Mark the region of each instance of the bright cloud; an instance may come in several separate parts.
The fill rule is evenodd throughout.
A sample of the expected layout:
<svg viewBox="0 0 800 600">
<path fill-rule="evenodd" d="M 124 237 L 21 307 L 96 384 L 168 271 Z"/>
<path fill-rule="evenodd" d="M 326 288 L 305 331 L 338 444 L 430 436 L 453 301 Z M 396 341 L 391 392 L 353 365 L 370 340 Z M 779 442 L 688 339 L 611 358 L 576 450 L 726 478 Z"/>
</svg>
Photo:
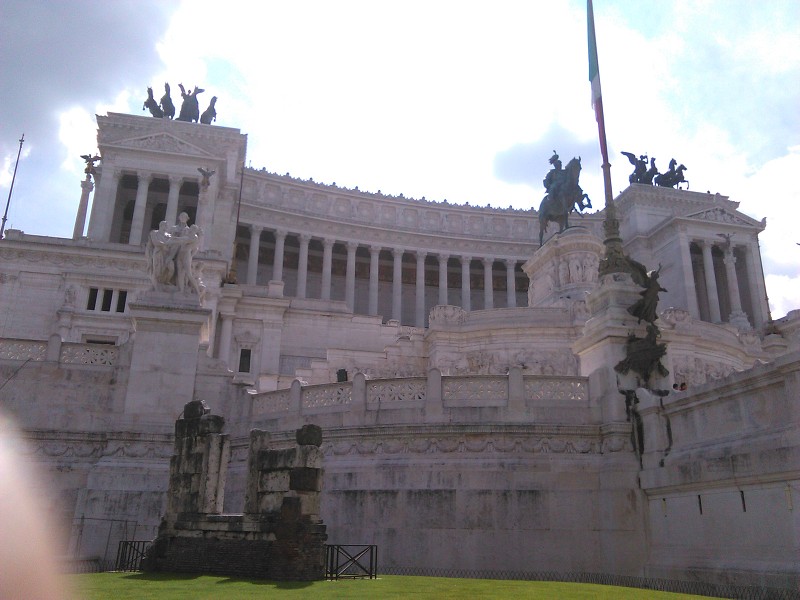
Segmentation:
<svg viewBox="0 0 800 600">
<path fill-rule="evenodd" d="M 126 13 L 106 3 L 98 22 L 114 22 L 114 28 L 96 26 L 101 61 L 80 71 L 80 94 L 68 85 L 75 66 L 77 36 L 67 32 L 73 12 L 35 23 L 52 23 L 44 34 L 60 52 L 47 54 L 47 45 L 32 45 L 23 55 L 31 65 L 3 87 L 12 92 L 17 114 L 39 116 L 37 138 L 49 130 L 57 132 L 58 160 L 33 151 L 28 159 L 41 167 L 40 181 L 66 166 L 45 190 L 20 190 L 57 203 L 65 218 L 41 220 L 40 211 L 21 214 L 25 229 L 68 236 L 82 163 L 77 156 L 94 148 L 93 112 L 118 111 L 139 114 L 148 84 L 160 98 L 165 80 L 172 84 L 173 100 L 180 100 L 177 83 L 205 88 L 201 106 L 216 94 L 219 123 L 249 133 L 248 159 L 252 166 L 349 187 L 452 202 L 527 208 L 539 204 L 550 151 L 583 156 L 582 186 L 592 198 L 603 198 L 595 124 L 589 101 L 584 0 L 547 4 L 519 0 L 380 3 L 369 1 L 227 2 L 223 11 L 216 0 L 187 0 L 178 4 L 142 2 Z M 671 157 L 686 165 L 692 190 L 719 192 L 741 202 L 741 211 L 769 221 L 761 240 L 770 298 L 778 317 L 788 307 L 799 307 L 796 234 L 783 216 L 787 206 L 800 206 L 790 174 L 798 172 L 798 145 L 800 89 L 790 83 L 800 80 L 800 4 L 791 1 L 697 0 L 641 4 L 620 0 L 595 2 L 601 70 L 615 193 L 625 188 L 630 168 L 620 152 L 648 153 L 664 171 Z M 39 90 L 58 90 L 57 98 L 33 91 L 36 107 L 28 107 L 22 85 L 26 71 Z M 0 186 L 7 180 L 9 158 L 16 150 L 6 139 L 0 149 Z M 44 98 L 57 117 L 49 125 L 41 122 Z M 15 20 L 16 32 L 32 28 Z M 32 66 L 41 58 L 51 70 Z M 48 145 L 32 138 L 32 149 Z"/>
</svg>

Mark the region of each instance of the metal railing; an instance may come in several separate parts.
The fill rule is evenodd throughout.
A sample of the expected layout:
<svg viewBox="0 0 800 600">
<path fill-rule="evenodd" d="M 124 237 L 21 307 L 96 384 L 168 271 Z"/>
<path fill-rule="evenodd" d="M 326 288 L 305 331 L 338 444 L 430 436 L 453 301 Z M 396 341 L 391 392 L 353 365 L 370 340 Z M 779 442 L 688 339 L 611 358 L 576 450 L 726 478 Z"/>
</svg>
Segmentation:
<svg viewBox="0 0 800 600">
<path fill-rule="evenodd" d="M 146 540 L 144 541 L 120 541 L 119 544 L 114 570 L 128 572 L 141 570 L 141 564 L 147 550 L 153 541 Z"/>
<path fill-rule="evenodd" d="M 333 580 L 344 578 L 377 578 L 377 545 L 326 545 L 326 560 L 325 575 L 326 579 Z"/>
</svg>

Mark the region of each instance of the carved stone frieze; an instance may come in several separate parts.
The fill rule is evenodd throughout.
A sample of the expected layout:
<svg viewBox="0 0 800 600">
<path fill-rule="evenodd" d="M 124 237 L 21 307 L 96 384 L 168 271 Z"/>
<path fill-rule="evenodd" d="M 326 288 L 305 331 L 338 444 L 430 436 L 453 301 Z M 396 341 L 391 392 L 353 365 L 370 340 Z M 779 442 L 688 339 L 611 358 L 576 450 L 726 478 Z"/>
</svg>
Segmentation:
<svg viewBox="0 0 800 600">
<path fill-rule="evenodd" d="M 631 451 L 630 444 L 625 441 L 624 437 L 614 437 L 602 439 L 597 437 L 527 436 L 507 437 L 481 436 L 435 436 L 379 439 L 359 439 L 324 442 L 321 448 L 325 456 L 364 455 L 435 454 L 492 454 L 595 454 Z"/>
<path fill-rule="evenodd" d="M 434 326 L 461 325 L 467 321 L 468 313 L 462 308 L 457 306 L 447 305 L 437 305 L 431 309 L 429 317 L 429 325 Z"/>
<path fill-rule="evenodd" d="M 113 142 L 115 146 L 135 149 L 139 149 L 207 158 L 214 157 L 209 152 L 168 133 L 158 133 L 150 135 L 120 140 Z"/>
<path fill-rule="evenodd" d="M 445 402 L 454 402 L 474 400 L 483 401 L 502 401 L 508 398 L 508 382 L 506 377 L 484 377 L 478 378 L 472 377 L 466 378 L 452 377 L 443 379 L 442 384 L 442 397 Z"/>
<path fill-rule="evenodd" d="M 738 370 L 731 364 L 688 356 L 680 356 L 673 360 L 673 369 L 674 379 L 680 383 L 684 382 L 688 385 L 700 385 L 711 381 L 723 379 Z"/>
</svg>

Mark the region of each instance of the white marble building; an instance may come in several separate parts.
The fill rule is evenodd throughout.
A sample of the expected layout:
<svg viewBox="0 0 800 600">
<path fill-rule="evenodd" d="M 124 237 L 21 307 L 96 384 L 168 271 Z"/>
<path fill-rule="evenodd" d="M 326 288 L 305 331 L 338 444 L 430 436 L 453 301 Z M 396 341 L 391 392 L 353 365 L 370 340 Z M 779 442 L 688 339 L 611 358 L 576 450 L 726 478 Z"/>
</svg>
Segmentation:
<svg viewBox="0 0 800 600">
<path fill-rule="evenodd" d="M 269 430 L 278 444 L 301 423 L 318 423 L 326 433 L 323 514 L 333 543 L 379 543 L 386 567 L 614 573 L 785 586 L 797 581 L 800 532 L 797 511 L 800 468 L 800 311 L 771 324 L 757 239 L 765 225 L 737 211 L 737 203 L 719 195 L 633 185 L 615 199 L 626 253 L 651 268 L 661 267 L 660 323 L 670 377 L 661 384 L 688 383 L 689 389 L 652 402 L 642 390 L 639 411 L 644 439 L 637 454 L 614 366 L 623 356 L 626 336 L 643 328 L 625 310 L 639 295 L 632 283 L 597 277 L 603 251 L 602 212 L 572 219 L 577 226 L 539 246 L 536 211 L 468 207 L 351 190 L 245 168 L 246 136 L 234 129 L 112 113 L 98 118 L 99 174 L 87 225 L 90 182 L 82 182 L 74 239 L 56 239 L 10 230 L 0 244 L 0 373 L 7 382 L 0 397 L 32 441 L 32 457 L 53 471 L 52 505 L 71 531 L 68 553 L 80 557 L 111 557 L 119 539 L 152 538 L 163 508 L 172 424 L 185 402 L 199 397 L 225 416 L 234 439 L 225 510 L 241 512 L 247 433 L 253 426 Z M 144 245 L 162 220 L 172 225 L 182 211 L 205 232 L 196 260 L 206 287 L 201 298 L 155 297 L 150 289 Z M 216 171 L 205 186 L 198 168 Z M 701 515 L 686 516 L 699 503 Z"/>
</svg>

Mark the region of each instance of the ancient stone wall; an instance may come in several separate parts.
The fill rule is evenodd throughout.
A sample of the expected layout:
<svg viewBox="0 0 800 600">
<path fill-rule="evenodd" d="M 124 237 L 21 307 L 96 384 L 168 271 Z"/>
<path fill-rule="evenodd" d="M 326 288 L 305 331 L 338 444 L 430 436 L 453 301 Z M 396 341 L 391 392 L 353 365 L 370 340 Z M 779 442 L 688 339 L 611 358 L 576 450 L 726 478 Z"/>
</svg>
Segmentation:
<svg viewBox="0 0 800 600">
<path fill-rule="evenodd" d="M 151 571 L 206 573 L 277 580 L 320 580 L 324 574 L 324 543 L 327 537 L 326 528 L 319 518 L 319 499 L 322 483 L 322 433 L 319 427 L 307 425 L 297 431 L 295 448 L 270 450 L 268 432 L 252 431 L 246 497 L 244 514 L 221 515 L 223 492 L 230 449 L 228 436 L 221 433 L 224 421 L 220 416 L 207 414 L 201 402 L 196 401 L 185 405 L 185 417 L 176 422 L 175 454 L 171 460 L 168 508 L 158 536 L 148 553 L 142 568 Z"/>
</svg>

